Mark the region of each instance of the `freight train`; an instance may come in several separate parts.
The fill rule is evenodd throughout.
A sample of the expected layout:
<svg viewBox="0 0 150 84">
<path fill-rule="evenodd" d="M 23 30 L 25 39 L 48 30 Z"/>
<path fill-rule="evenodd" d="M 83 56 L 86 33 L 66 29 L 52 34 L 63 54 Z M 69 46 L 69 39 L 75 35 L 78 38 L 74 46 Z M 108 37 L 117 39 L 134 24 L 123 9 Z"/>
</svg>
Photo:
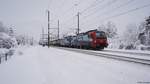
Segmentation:
<svg viewBox="0 0 150 84">
<path fill-rule="evenodd" d="M 93 30 L 91 30 L 84 33 L 81 33 L 75 36 L 68 36 L 61 39 L 51 41 L 50 44 L 55 46 L 68 47 L 74 48 L 89 49 L 96 49 L 101 50 L 108 46 L 107 38 L 105 32 L 103 31 Z"/>
</svg>

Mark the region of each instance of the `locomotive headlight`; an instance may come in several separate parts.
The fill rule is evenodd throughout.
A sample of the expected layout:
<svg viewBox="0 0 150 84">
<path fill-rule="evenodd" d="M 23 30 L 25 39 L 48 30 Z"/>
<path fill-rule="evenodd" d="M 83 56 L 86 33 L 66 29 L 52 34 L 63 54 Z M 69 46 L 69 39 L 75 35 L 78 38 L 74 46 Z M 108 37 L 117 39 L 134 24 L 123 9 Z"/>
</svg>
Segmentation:
<svg viewBox="0 0 150 84">
<path fill-rule="evenodd" d="M 92 41 L 92 39 L 89 39 L 89 41 Z"/>
</svg>

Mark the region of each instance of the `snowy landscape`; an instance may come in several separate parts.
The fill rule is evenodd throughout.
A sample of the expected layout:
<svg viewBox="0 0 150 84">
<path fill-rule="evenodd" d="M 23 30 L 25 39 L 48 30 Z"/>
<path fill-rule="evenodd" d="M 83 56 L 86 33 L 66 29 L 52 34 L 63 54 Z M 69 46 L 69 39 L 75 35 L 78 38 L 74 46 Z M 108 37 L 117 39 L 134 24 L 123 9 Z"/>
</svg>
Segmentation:
<svg viewBox="0 0 150 84">
<path fill-rule="evenodd" d="M 149 75 L 150 67 L 148 66 L 134 63 L 130 63 L 122 61 L 100 57 L 83 54 L 68 51 L 62 50 L 55 48 L 48 48 L 39 46 L 35 46 L 33 47 L 23 47 L 17 48 L 15 55 L 10 59 L 6 62 L 2 63 L 0 66 L 0 70 L 1 74 L 0 79 L 2 84 L 11 84 L 9 83 L 16 84 L 101 84 L 99 83 L 106 84 L 138 84 L 138 82 L 149 82 L 150 74 Z"/>
<path fill-rule="evenodd" d="M 0 18 L 0 84 L 150 84 L 150 16 L 150 4 L 149 0 L 105 0 L 38 0 L 40 1 L 32 0 L 16 0 L 12 1 L 2 0 L 0 3 L 0 11 L 1 9 Z M 11 12 L 13 14 L 8 14 Z"/>
</svg>

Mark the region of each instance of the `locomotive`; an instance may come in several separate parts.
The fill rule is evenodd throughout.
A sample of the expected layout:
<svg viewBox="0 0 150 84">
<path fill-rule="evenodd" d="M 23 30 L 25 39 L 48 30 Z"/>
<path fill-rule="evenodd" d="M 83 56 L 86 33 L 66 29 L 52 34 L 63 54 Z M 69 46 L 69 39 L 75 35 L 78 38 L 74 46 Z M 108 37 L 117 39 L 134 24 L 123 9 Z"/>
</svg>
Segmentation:
<svg viewBox="0 0 150 84">
<path fill-rule="evenodd" d="M 103 31 L 93 30 L 91 30 L 84 33 L 81 33 L 75 36 L 68 36 L 61 39 L 55 40 L 50 42 L 52 45 L 57 46 L 68 47 L 75 48 L 90 49 L 99 49 L 101 50 L 108 46 L 107 38 L 105 32 Z"/>
</svg>

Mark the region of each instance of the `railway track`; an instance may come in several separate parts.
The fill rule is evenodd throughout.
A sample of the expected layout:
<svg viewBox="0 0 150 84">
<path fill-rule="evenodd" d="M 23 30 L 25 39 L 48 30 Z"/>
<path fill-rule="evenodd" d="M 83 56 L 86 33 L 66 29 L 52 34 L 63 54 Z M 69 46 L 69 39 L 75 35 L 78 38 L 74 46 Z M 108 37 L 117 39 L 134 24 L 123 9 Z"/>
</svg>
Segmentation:
<svg viewBox="0 0 150 84">
<path fill-rule="evenodd" d="M 115 51 L 117 52 L 113 51 L 108 50 L 110 51 L 107 50 L 101 51 L 88 50 L 80 49 L 69 48 L 59 47 L 55 47 L 57 48 L 65 50 L 70 51 L 81 53 L 91 55 L 103 57 L 113 59 L 121 60 L 131 62 L 142 64 L 146 65 L 150 65 L 150 54 L 144 53 L 143 54 L 141 53 L 125 52 L 121 51 Z"/>
<path fill-rule="evenodd" d="M 148 53 L 141 52 L 135 51 L 137 52 L 133 51 L 135 52 L 131 51 L 127 51 L 117 50 L 113 50 L 107 49 L 102 52 L 108 52 L 117 53 L 121 53 L 133 55 L 137 55 L 148 56 L 150 57 L 150 53 L 146 52 Z"/>
</svg>

